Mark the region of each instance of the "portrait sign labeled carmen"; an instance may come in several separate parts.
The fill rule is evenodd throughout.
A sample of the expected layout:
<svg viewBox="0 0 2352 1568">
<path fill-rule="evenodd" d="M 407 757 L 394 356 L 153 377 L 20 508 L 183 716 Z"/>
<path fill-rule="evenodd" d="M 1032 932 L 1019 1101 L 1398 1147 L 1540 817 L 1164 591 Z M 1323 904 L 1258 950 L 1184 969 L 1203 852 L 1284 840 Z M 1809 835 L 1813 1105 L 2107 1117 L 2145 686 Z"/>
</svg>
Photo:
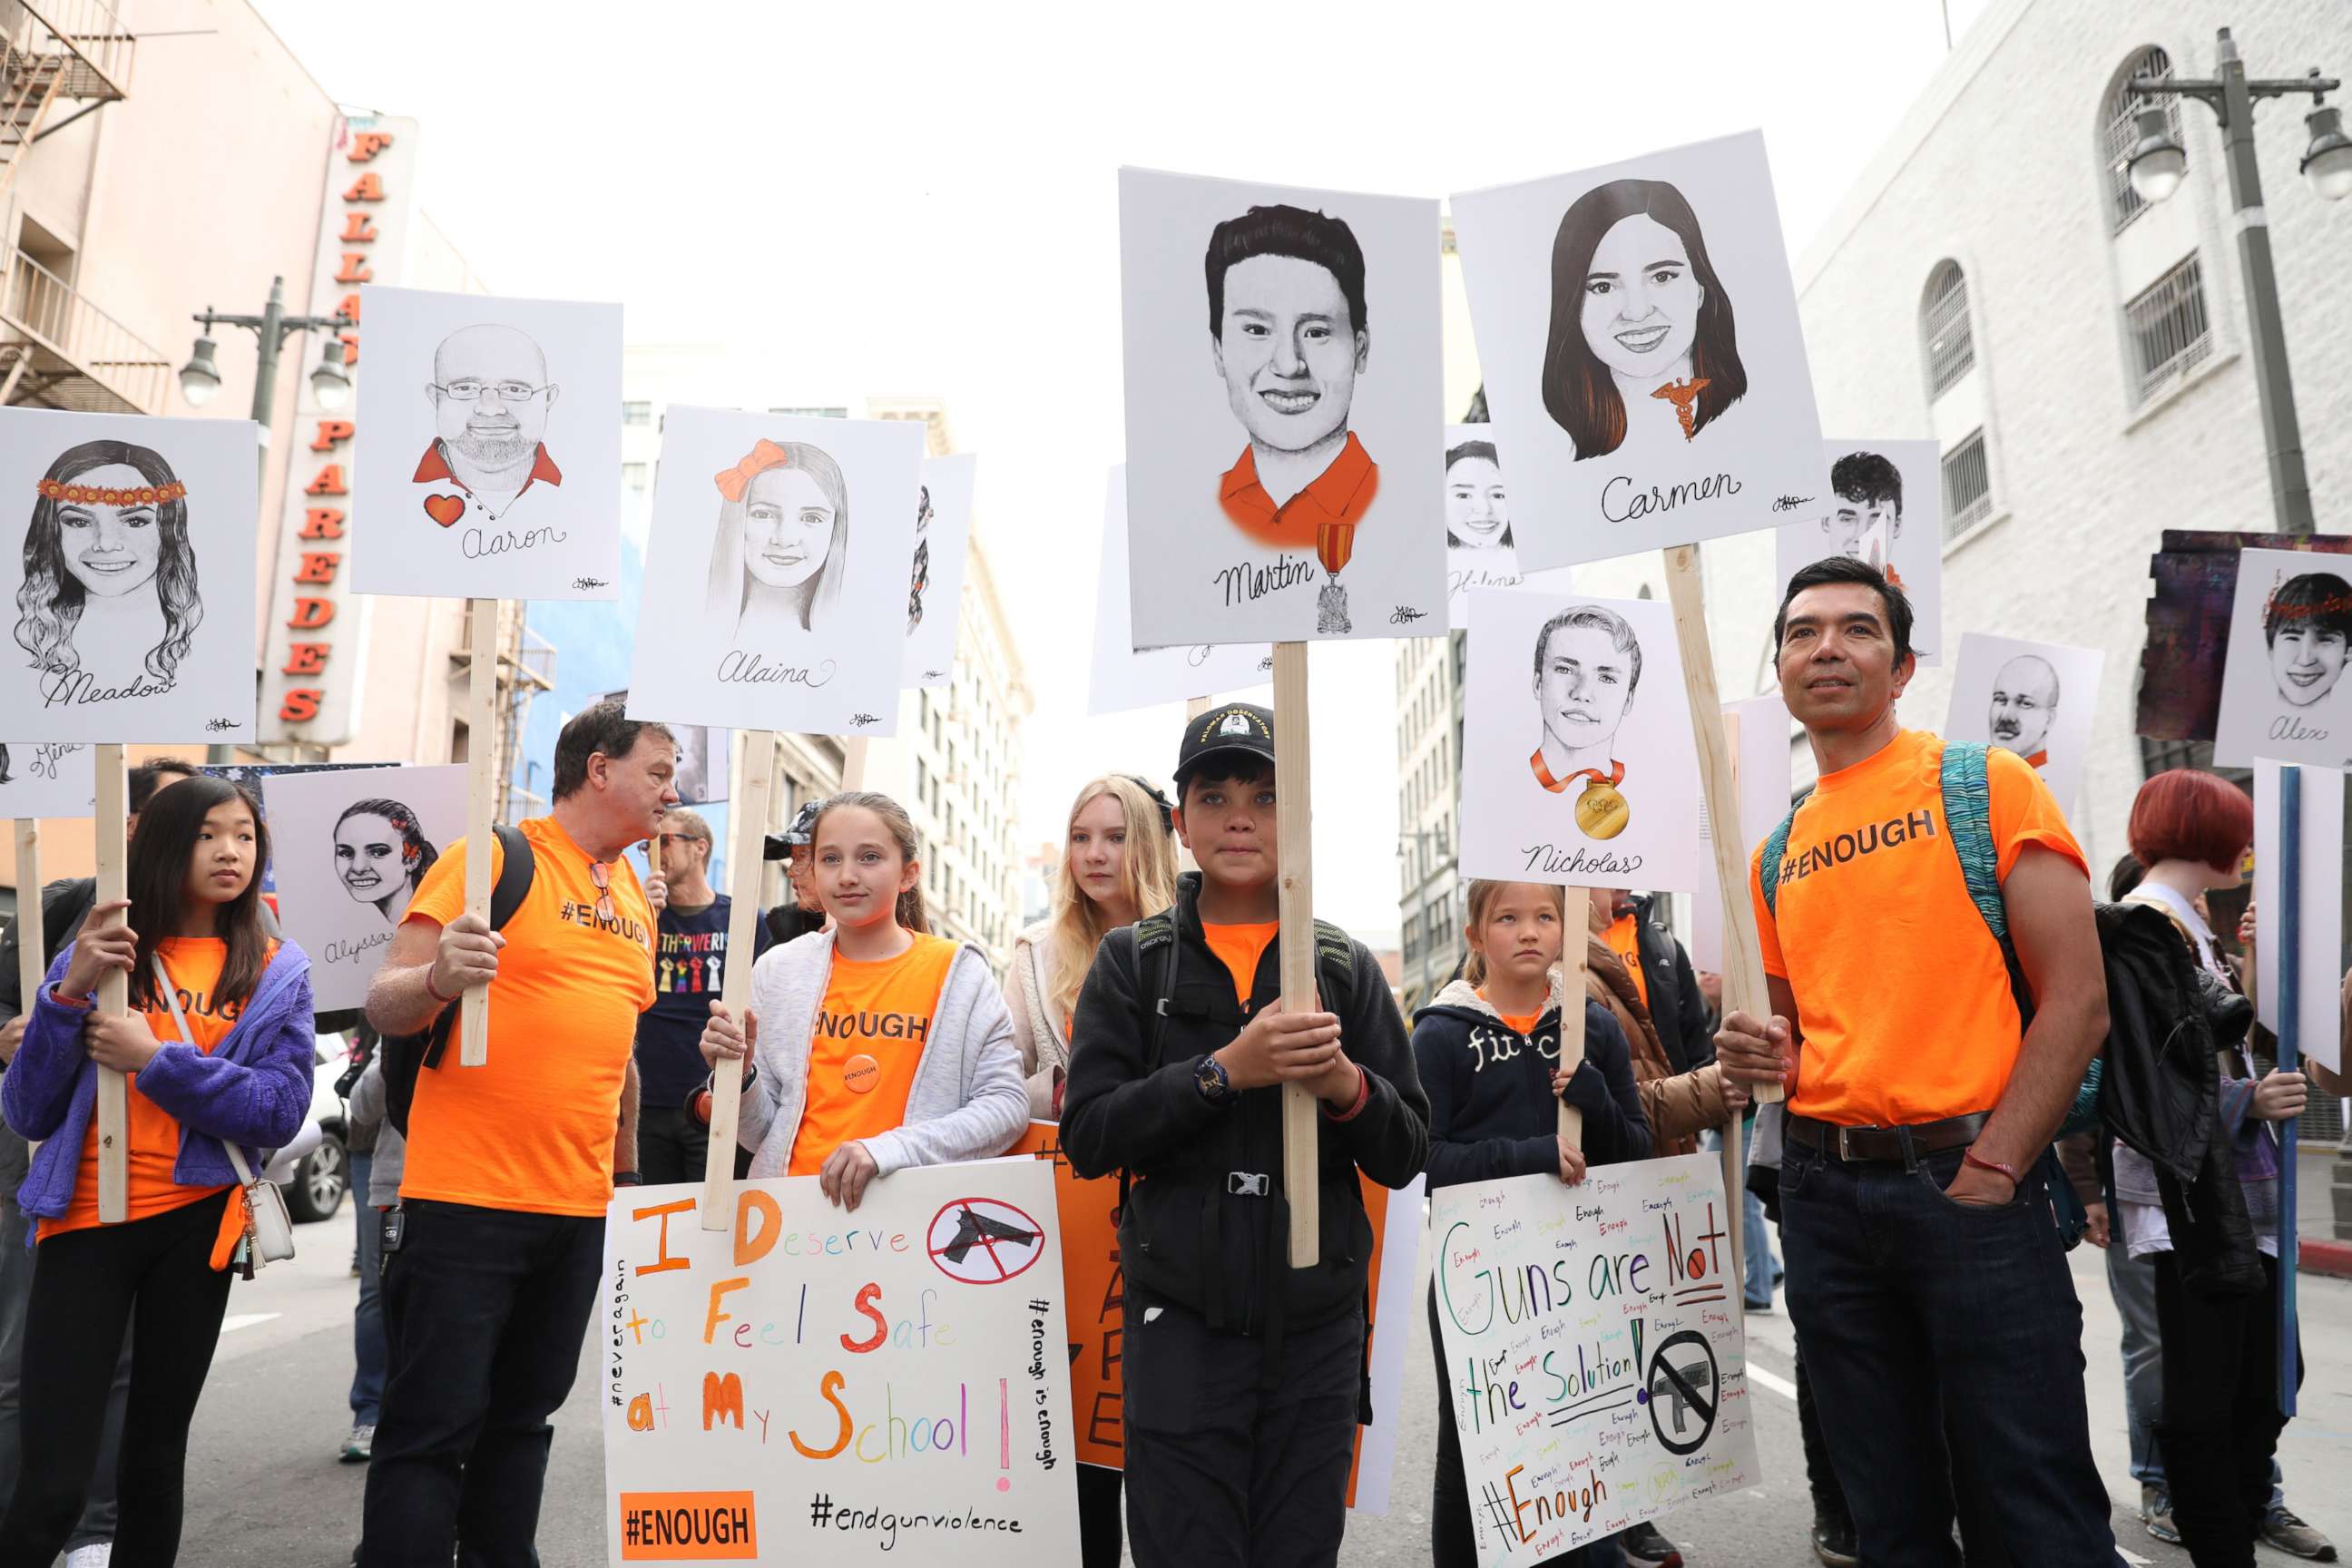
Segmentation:
<svg viewBox="0 0 2352 1568">
<path fill-rule="evenodd" d="M 698 1184 L 624 1190 L 608 1211 L 598 1393 L 604 1410 L 611 1563 L 718 1560 L 861 1563 L 950 1561 L 975 1568 L 1076 1561 L 1076 1516 L 1061 1261 L 1051 1169 L 1031 1160 L 904 1170 L 870 1185 L 855 1215 L 830 1205 L 814 1177 L 740 1183 L 728 1230 L 701 1228 Z"/>
<path fill-rule="evenodd" d="M 1514 542 L 1523 569 L 1560 566 L 1739 532 L 1801 513 L 1819 501 L 1821 430 L 1763 140 L 1753 132 L 1645 155 L 1605 167 L 1453 196 L 1451 205 L 1488 402 L 1516 495 Z"/>
<path fill-rule="evenodd" d="M 1144 648 L 1134 645 L 1128 590 L 1129 541 L 1125 467 L 1110 469 L 1095 606 L 1096 623 L 1087 712 L 1097 715 L 1173 701 L 1222 695 L 1268 683 L 1273 676 L 1270 645 L 1194 643 Z"/>
<path fill-rule="evenodd" d="M 1726 1201 L 1718 1160 L 1696 1154 L 1601 1167 L 1575 1187 L 1543 1175 L 1460 1184 L 1433 1194 L 1430 1228 L 1441 1326 L 1480 1564 L 1533 1563 L 1706 1497 L 1726 1495 L 1760 1479 L 1729 1235 L 1739 1215 Z"/>
<path fill-rule="evenodd" d="M 1425 635 L 1444 630 L 1444 550 L 1428 521 L 1437 514 L 1442 410 L 1438 216 L 1434 201 L 1305 190 L 1126 169 L 1119 175 L 1131 605 L 1137 647 Z"/>
<path fill-rule="evenodd" d="M 2352 561 L 2290 551 L 2247 550 L 2241 552 L 2215 739 L 2215 765 L 2249 766 L 2258 757 L 2340 769 L 2352 765 L 2352 694 L 2343 678 L 2352 640 Z"/>
<path fill-rule="evenodd" d="M 0 410 L 0 490 L 16 509 L 17 545 L 0 553 L 0 603 L 12 607 L 6 678 L 0 679 L 0 732 L 60 742 L 231 743 L 254 740 L 257 697 L 254 657 L 257 428 L 248 421 L 80 414 L 13 407 Z"/>
<path fill-rule="evenodd" d="M 1940 663 L 1942 625 L 1940 612 L 1943 529 L 1940 445 L 1935 440 L 1834 440 L 1827 441 L 1817 488 L 1801 507 L 1782 510 L 1776 532 L 1776 563 L 1780 588 L 1802 567 L 1832 555 L 1864 560 L 1881 569 L 1904 590 L 1914 612 L 1912 644 L 1923 667 Z"/>
</svg>

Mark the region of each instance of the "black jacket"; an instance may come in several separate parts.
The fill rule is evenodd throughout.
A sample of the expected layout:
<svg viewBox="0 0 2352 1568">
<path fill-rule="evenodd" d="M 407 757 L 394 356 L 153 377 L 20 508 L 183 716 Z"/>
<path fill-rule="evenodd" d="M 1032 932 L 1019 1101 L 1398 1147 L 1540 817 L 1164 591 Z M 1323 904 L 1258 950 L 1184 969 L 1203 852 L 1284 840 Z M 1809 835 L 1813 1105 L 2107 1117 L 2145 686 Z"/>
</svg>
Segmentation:
<svg viewBox="0 0 2352 1568">
<path fill-rule="evenodd" d="M 1553 997 L 1531 1036 L 1516 1034 L 1466 982 L 1455 981 L 1415 1017 L 1412 1046 L 1430 1106 L 1429 1187 L 1531 1174 L 1552 1174 L 1558 1171 L 1558 1111 L 1549 1079 L 1559 1055 L 1563 1000 L 1555 976 Z M 1589 1165 L 1641 1160 L 1650 1152 L 1651 1137 L 1633 1073 L 1629 1045 L 1612 1014 L 1587 996 L 1582 1016 L 1585 1058 L 1566 1096 L 1583 1114 L 1582 1145 Z"/>
<path fill-rule="evenodd" d="M 1113 931 L 1102 941 L 1077 1002 L 1060 1133 L 1063 1152 L 1079 1176 L 1093 1177 L 1124 1167 L 1137 1177 L 1119 1221 L 1121 1264 L 1129 1287 L 1200 1312 L 1213 1327 L 1249 1335 L 1278 1333 L 1282 1325 L 1308 1326 L 1364 1307 L 1372 1237 L 1357 1173 L 1396 1189 L 1421 1174 L 1428 1150 L 1428 1110 L 1401 1016 L 1379 965 L 1366 947 L 1323 921 L 1316 929 L 1325 1004 L 1340 1016 L 1343 1049 L 1369 1078 L 1369 1102 L 1346 1123 L 1318 1114 L 1321 1259 L 1310 1268 L 1288 1268 L 1280 1091 L 1273 1088 L 1247 1090 L 1227 1106 L 1211 1105 L 1195 1088 L 1194 1074 L 1204 1056 L 1234 1040 L 1248 1018 L 1224 963 L 1205 945 L 1197 908 L 1200 876 L 1182 877 L 1171 920 Z M 1163 963 L 1171 949 L 1173 985 L 1156 1067 L 1148 1060 Z M 1254 980 L 1255 996 L 1279 995 L 1279 942 L 1268 944 Z M 1256 1174 L 1271 1177 L 1272 1193 L 1263 1198 L 1232 1191 Z M 1342 974 L 1349 993 L 1343 1005 L 1331 994 Z"/>
<path fill-rule="evenodd" d="M 1653 899 L 1637 895 L 1634 901 L 1639 957 L 1647 991 L 1647 1005 L 1670 1063 L 1676 1075 L 1696 1069 L 1715 1060 L 1713 1013 L 1698 985 L 1696 972 L 1683 943 L 1655 922 Z"/>
</svg>

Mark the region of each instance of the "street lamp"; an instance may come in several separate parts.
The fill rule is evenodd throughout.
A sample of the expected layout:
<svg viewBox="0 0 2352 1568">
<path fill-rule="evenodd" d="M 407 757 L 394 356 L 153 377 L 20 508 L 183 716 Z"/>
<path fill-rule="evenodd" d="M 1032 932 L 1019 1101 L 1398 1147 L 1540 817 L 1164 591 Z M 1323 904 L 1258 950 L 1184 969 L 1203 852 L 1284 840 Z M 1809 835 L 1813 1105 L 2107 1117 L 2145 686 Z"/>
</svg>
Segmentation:
<svg viewBox="0 0 2352 1568">
<path fill-rule="evenodd" d="M 252 331 L 258 341 L 258 361 L 251 416 L 266 431 L 270 425 L 278 363 L 283 343 L 297 331 L 316 331 L 331 333 L 309 381 L 319 407 L 332 413 L 347 403 L 352 386 L 339 331 L 354 323 L 341 312 L 331 317 L 291 316 L 285 314 L 281 276 L 274 279 L 266 309 L 259 316 L 222 314 L 207 309 L 193 317 L 206 330 L 194 340 L 191 359 L 178 373 L 184 399 L 193 407 L 204 407 L 217 393 L 222 384 L 212 328 L 225 323 Z M 266 468 L 266 442 L 262 458 Z"/>
<path fill-rule="evenodd" d="M 2315 105 L 2305 121 L 2312 137 L 2299 168 L 2319 195 L 2332 201 L 2352 194 L 2352 142 L 2341 127 L 2340 110 L 2326 106 L 2323 96 L 2342 85 L 2314 68 L 2302 79 L 2250 79 L 2228 27 L 2218 31 L 2217 79 L 2136 78 L 2130 86 L 2144 99 L 2164 96 L 2196 98 L 2214 112 L 2223 132 L 2242 267 L 2246 279 L 2251 340 L 2275 510 L 2283 532 L 2308 535 L 2315 527 L 2301 443 L 2253 137 L 2254 106 L 2259 100 L 2308 93 Z M 2161 203 L 2177 190 L 2186 172 L 2186 153 L 2169 132 L 2162 108 L 2146 105 L 2135 113 L 2138 136 L 2128 156 L 2127 172 L 2132 189 L 2147 204 Z"/>
</svg>

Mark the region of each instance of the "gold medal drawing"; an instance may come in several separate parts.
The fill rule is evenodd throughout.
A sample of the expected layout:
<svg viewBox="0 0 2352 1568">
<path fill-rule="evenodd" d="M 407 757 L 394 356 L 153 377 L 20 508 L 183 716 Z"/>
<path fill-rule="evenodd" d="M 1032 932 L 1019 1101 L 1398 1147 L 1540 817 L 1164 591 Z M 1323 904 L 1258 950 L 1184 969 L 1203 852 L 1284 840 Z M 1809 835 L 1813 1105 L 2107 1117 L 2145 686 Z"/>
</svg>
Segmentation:
<svg viewBox="0 0 2352 1568">
<path fill-rule="evenodd" d="M 1579 827 L 1589 837 L 1597 840 L 1612 839 L 1622 832 L 1630 822 L 1630 807 L 1625 798 L 1616 788 L 1595 773 L 1591 775 L 1575 805 L 1575 816 Z"/>
</svg>

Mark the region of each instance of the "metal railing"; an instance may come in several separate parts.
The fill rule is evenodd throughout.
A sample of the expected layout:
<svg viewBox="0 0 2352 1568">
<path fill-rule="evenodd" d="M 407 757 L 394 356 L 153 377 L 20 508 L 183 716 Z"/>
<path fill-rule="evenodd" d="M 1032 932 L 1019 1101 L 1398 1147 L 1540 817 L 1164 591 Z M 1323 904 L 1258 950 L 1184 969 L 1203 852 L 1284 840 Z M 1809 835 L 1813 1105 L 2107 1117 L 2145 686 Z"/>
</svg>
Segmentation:
<svg viewBox="0 0 2352 1568">
<path fill-rule="evenodd" d="M 2125 69 L 2108 104 L 2108 117 L 2102 135 L 2102 153 L 2108 192 L 2110 235 L 2123 232 L 2148 205 L 2131 186 L 2128 175 L 2129 154 L 2139 138 L 2135 113 L 2147 101 L 2131 85 L 2136 79 L 2167 79 L 2173 75 L 2173 64 L 2163 48 L 2151 47 L 2141 51 Z M 2155 101 L 2164 110 L 2168 132 L 2177 145 L 2181 143 L 2182 129 L 2178 98 L 2167 95 Z"/>
<path fill-rule="evenodd" d="M 2201 267 L 2193 254 L 2125 307 L 2126 324 L 2134 357 L 2134 403 L 2142 404 L 2210 356 L 2214 343 L 2201 284 Z"/>
<path fill-rule="evenodd" d="M 1955 262 L 1942 261 L 1931 277 L 1922 314 L 1922 341 L 1928 366 L 1931 402 L 1958 382 L 1974 364 L 1972 329 L 1969 319 L 1968 289 L 1964 273 Z"/>
<path fill-rule="evenodd" d="M 1991 510 L 1989 462 L 1982 430 L 1973 433 L 1942 458 L 1941 469 L 1945 510 L 1943 535 L 1946 542 L 1954 540 L 1990 516 Z"/>
<path fill-rule="evenodd" d="M 21 250 L 11 256 L 5 300 L 0 302 L 0 326 L 10 328 L 63 363 L 58 366 L 38 366 L 56 374 L 84 376 L 140 413 L 158 413 L 163 408 L 172 369 L 164 354 Z"/>
<path fill-rule="evenodd" d="M 7 40 L 14 48 L 31 54 L 44 53 L 52 39 L 75 56 L 77 63 L 67 69 L 59 92 L 68 99 L 120 99 L 127 94 L 134 41 L 107 0 L 16 0 L 13 9 L 18 13 Z"/>
</svg>

